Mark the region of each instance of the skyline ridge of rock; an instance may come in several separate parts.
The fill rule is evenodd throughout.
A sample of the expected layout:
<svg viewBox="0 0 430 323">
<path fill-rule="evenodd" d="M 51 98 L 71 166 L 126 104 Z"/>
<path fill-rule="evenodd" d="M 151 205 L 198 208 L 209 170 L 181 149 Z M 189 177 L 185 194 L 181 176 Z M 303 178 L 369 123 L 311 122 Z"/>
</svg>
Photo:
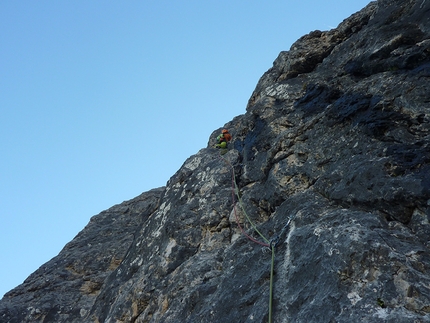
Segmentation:
<svg viewBox="0 0 430 323">
<path fill-rule="evenodd" d="M 46 263 L 0 300 L 0 323 L 33 322 L 161 322 L 166 323 L 267 322 L 271 309 L 274 322 L 391 322 L 395 323 L 430 322 L 430 9 L 430 1 L 377 0 L 371 3 L 329 31 L 314 31 L 298 39 L 289 50 L 280 53 L 269 70 L 262 75 L 248 101 L 246 112 L 225 124 L 233 137 L 228 152 L 220 157 L 220 151 L 212 147 L 219 128 L 212 133 L 207 146 L 188 158 L 163 187 L 156 188 L 108 209 L 93 217 L 85 228 L 55 257 Z M 274 264 L 273 303 L 269 310 L 271 255 L 266 248 L 252 242 L 241 233 L 235 218 L 254 239 L 261 239 L 247 222 L 247 215 L 268 240 L 279 237 Z"/>
</svg>

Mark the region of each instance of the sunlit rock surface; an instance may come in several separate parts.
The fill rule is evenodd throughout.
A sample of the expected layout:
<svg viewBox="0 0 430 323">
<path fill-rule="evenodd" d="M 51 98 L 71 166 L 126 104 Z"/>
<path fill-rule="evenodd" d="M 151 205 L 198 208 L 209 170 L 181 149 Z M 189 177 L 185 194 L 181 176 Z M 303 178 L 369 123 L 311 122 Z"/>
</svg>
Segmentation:
<svg viewBox="0 0 430 323">
<path fill-rule="evenodd" d="M 273 65 L 261 78 L 250 98 L 246 112 L 226 124 L 234 138 L 226 155 L 211 147 L 219 129 L 210 136 L 208 146 L 189 158 L 163 188 L 155 189 L 100 213 L 53 259 L 44 265 L 0 301 L 0 322 L 267 322 L 269 315 L 269 285 L 272 254 L 269 249 L 246 238 L 239 229 L 238 222 L 255 240 L 266 243 L 247 222 L 247 214 L 267 240 L 279 238 L 275 253 L 272 322 L 430 322 L 430 136 L 430 1 L 386 1 L 373 2 L 331 31 L 314 31 L 295 42 L 289 51 L 280 53 Z M 289 219 L 293 220 L 287 230 L 282 230 Z"/>
</svg>

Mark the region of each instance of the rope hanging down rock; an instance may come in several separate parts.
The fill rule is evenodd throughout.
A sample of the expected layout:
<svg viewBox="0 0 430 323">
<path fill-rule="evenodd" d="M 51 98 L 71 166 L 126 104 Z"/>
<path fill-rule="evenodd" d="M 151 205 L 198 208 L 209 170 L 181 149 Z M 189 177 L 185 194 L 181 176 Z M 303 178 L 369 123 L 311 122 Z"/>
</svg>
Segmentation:
<svg viewBox="0 0 430 323">
<path fill-rule="evenodd" d="M 256 226 L 250 218 L 247 213 L 243 205 L 243 202 L 239 193 L 239 189 L 235 179 L 236 175 L 233 167 L 230 162 L 223 158 L 229 165 L 231 167 L 232 171 L 232 188 L 233 208 L 234 210 L 237 223 L 243 234 L 249 239 L 254 242 L 266 247 L 270 247 L 270 241 L 258 230 Z M 265 242 L 262 242 L 257 240 L 250 236 L 244 231 L 240 225 L 239 219 L 236 213 L 236 207 L 234 201 L 234 195 L 236 195 L 238 200 L 239 205 L 241 208 L 247 220 L 250 224 L 252 227 Z"/>
<path fill-rule="evenodd" d="M 234 168 L 230 161 L 220 155 L 220 157 L 232 170 L 232 200 L 235 217 L 238 226 L 243 235 L 244 235 L 250 240 L 262 246 L 267 247 L 271 250 L 272 257 L 271 258 L 270 283 L 269 292 L 269 307 L 268 312 L 269 315 L 268 322 L 272 323 L 273 292 L 274 267 L 275 259 L 275 248 L 279 242 L 280 238 L 287 230 L 291 222 L 295 217 L 290 217 L 287 222 L 284 226 L 279 234 L 270 240 L 269 240 L 259 231 L 246 212 L 241 198 L 239 193 L 239 189 L 235 179 L 236 177 L 235 173 Z M 265 242 L 260 241 L 247 234 L 240 224 L 239 218 L 236 212 L 235 195 L 236 195 L 239 204 L 247 220 L 253 228 Z"/>
</svg>

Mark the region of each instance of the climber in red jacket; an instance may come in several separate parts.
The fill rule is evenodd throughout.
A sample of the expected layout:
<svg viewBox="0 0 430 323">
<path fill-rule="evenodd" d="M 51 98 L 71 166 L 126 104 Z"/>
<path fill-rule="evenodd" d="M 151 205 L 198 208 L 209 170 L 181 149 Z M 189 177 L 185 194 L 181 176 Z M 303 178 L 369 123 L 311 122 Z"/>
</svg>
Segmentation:
<svg viewBox="0 0 430 323">
<path fill-rule="evenodd" d="M 232 137 L 229 133 L 227 129 L 223 129 L 221 134 L 217 136 L 216 141 L 217 139 L 217 143 L 214 147 L 219 148 L 223 149 L 227 148 L 227 144 L 230 140 L 231 142 Z"/>
</svg>

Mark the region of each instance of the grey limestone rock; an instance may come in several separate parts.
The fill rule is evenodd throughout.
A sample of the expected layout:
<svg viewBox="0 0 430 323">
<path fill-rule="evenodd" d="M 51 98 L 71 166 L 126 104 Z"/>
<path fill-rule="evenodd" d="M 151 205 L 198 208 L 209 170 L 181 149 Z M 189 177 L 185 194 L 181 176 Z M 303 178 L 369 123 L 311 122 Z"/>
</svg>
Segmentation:
<svg viewBox="0 0 430 323">
<path fill-rule="evenodd" d="M 0 322 L 267 322 L 271 313 L 274 322 L 390 322 L 395 323 L 430 322 L 430 98 L 429 94 L 430 62 L 430 1 L 379 0 L 371 3 L 330 31 L 315 31 L 299 39 L 290 50 L 280 54 L 270 69 L 262 76 L 249 100 L 246 113 L 225 124 L 233 136 L 228 152 L 220 156 L 220 151 L 211 147 L 219 129 L 210 135 L 208 146 L 189 158 L 163 188 L 150 191 L 101 213 L 91 219 L 89 225 L 70 242 L 57 257 L 45 264 L 22 284 L 6 294 L 0 302 Z M 272 254 L 267 241 L 277 242 L 274 252 L 273 303 L 269 306 Z M 256 243 L 242 234 L 239 225 L 254 239 L 260 242 Z"/>
</svg>

